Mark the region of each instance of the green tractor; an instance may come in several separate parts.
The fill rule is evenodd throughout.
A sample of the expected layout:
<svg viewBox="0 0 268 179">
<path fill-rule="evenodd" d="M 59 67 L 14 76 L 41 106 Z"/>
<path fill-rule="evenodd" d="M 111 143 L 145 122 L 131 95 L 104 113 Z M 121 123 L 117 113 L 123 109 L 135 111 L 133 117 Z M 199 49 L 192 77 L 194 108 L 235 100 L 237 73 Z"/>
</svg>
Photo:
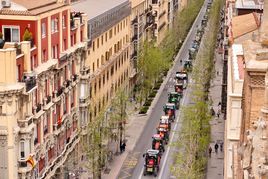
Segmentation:
<svg viewBox="0 0 268 179">
<path fill-rule="evenodd" d="M 182 96 L 182 94 L 180 93 L 175 92 L 172 92 L 168 93 L 168 102 L 170 103 L 174 103 L 176 107 L 176 109 L 179 109 L 180 104 L 180 100 Z"/>
<path fill-rule="evenodd" d="M 183 65 L 183 70 L 187 72 L 191 72 L 192 70 L 192 61 L 190 60 L 185 60 L 184 67 Z"/>
</svg>

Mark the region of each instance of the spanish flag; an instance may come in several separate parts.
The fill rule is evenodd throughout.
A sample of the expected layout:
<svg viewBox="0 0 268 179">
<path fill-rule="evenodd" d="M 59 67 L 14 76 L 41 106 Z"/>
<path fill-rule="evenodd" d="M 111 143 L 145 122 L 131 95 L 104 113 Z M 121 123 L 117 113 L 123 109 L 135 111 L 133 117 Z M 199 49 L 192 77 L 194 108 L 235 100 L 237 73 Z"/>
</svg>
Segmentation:
<svg viewBox="0 0 268 179">
<path fill-rule="evenodd" d="M 30 164 L 32 167 L 33 169 L 35 165 L 35 163 L 33 157 L 30 155 L 26 162 Z"/>
</svg>

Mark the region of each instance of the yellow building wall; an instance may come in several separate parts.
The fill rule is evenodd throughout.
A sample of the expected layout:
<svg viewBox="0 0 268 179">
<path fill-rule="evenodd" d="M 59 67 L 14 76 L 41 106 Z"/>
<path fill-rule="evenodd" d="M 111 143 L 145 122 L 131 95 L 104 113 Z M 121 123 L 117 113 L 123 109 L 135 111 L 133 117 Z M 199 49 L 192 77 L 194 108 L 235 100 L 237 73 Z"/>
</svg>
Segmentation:
<svg viewBox="0 0 268 179">
<path fill-rule="evenodd" d="M 86 66 L 89 66 L 92 76 L 90 83 L 91 91 L 92 103 L 97 111 L 93 110 L 93 114 L 100 110 L 110 99 L 112 95 L 112 89 L 114 89 L 119 80 L 123 74 L 130 71 L 129 68 L 130 44 L 130 17 L 128 16 L 105 32 L 96 38 L 92 40 L 92 44 L 88 51 L 88 56 L 86 62 Z M 115 60 L 117 56 L 125 56 L 125 60 L 123 60 L 123 66 L 120 60 L 120 67 L 116 69 L 115 65 L 118 60 Z M 114 73 L 111 77 L 111 69 L 114 65 Z M 128 82 L 128 77 L 126 77 L 124 82 Z M 107 72 L 109 75 L 109 80 L 107 80 Z M 103 76 L 105 76 L 105 82 L 103 82 Z M 118 46 L 119 43 L 119 50 L 115 50 Z"/>
</svg>

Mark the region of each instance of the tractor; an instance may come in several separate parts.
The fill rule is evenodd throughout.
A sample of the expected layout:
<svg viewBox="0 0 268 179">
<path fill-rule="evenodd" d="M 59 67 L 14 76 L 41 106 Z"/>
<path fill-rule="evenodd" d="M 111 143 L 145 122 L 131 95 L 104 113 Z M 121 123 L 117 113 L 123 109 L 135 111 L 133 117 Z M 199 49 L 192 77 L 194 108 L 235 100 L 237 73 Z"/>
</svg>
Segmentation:
<svg viewBox="0 0 268 179">
<path fill-rule="evenodd" d="M 159 150 L 160 153 L 164 153 L 164 151 L 165 151 L 163 138 L 161 138 L 160 134 L 154 134 L 152 138 L 153 139 L 152 142 L 152 149 L 157 150 Z"/>
<path fill-rule="evenodd" d="M 176 114 L 176 109 L 175 104 L 171 103 L 167 103 L 163 106 L 163 110 L 166 116 L 167 114 L 169 116 L 169 120 L 170 119 L 173 121 L 175 121 L 175 116 L 176 118 L 175 112 Z"/>
<path fill-rule="evenodd" d="M 169 139 L 169 135 L 168 126 L 166 125 L 162 125 L 160 124 L 157 129 L 157 134 L 159 134 L 162 140 L 165 141 L 165 144 L 168 144 Z"/>
<path fill-rule="evenodd" d="M 187 87 L 188 79 L 188 75 L 186 71 L 179 71 L 181 72 L 176 72 L 176 78 L 175 76 L 177 83 L 183 83 L 183 88 L 185 89 Z"/>
<path fill-rule="evenodd" d="M 159 150 L 156 150 L 150 149 L 144 154 L 143 155 L 144 159 L 145 157 L 144 170 L 143 175 L 146 176 L 148 174 L 152 174 L 156 177 L 159 170 L 160 162 L 161 158 L 161 154 L 160 154 Z"/>
<path fill-rule="evenodd" d="M 174 103 L 176 107 L 176 109 L 179 109 L 180 104 L 180 100 L 182 96 L 181 93 L 173 92 L 169 92 L 168 95 L 168 102 L 170 103 Z"/>
<path fill-rule="evenodd" d="M 169 116 L 161 116 L 160 120 L 160 124 L 168 124 L 168 128 L 170 132 L 171 129 L 171 122 L 169 118 Z"/>
</svg>

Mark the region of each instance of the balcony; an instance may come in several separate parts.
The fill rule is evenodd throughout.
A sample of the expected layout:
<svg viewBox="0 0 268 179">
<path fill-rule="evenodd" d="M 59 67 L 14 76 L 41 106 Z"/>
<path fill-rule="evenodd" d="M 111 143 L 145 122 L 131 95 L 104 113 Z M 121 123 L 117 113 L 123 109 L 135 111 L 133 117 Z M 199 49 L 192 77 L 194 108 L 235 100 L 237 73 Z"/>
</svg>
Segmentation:
<svg viewBox="0 0 268 179">
<path fill-rule="evenodd" d="M 37 136 L 34 140 L 34 145 L 38 144 L 38 139 Z"/>
<path fill-rule="evenodd" d="M 137 51 L 134 51 L 131 55 L 131 59 L 133 59 L 137 58 Z"/>
<path fill-rule="evenodd" d="M 61 96 L 63 94 L 64 88 L 65 87 L 60 87 L 62 88 L 58 88 L 60 89 L 58 90 L 56 96 L 57 94 L 57 97 Z"/>
<path fill-rule="evenodd" d="M 134 36 L 133 34 L 133 38 L 132 36 L 131 42 L 139 40 L 138 39 L 138 35 L 136 33 Z"/>
<path fill-rule="evenodd" d="M 51 96 L 47 96 L 47 104 L 51 102 Z"/>
<path fill-rule="evenodd" d="M 42 106 L 41 104 L 37 104 L 36 108 L 36 112 L 37 114 L 40 110 L 41 112 Z"/>
<path fill-rule="evenodd" d="M 24 76 L 22 81 L 25 83 L 26 87 L 26 92 L 28 92 L 33 89 L 36 85 L 36 80 L 35 76 Z"/>
<path fill-rule="evenodd" d="M 136 16 L 131 22 L 132 26 L 133 25 L 138 23 L 138 17 Z"/>
<path fill-rule="evenodd" d="M 65 87 L 68 88 L 71 84 L 71 80 L 66 80 L 65 84 L 66 82 Z"/>
<path fill-rule="evenodd" d="M 78 78 L 78 75 L 76 74 L 75 73 L 72 77 L 74 83 Z"/>
</svg>

